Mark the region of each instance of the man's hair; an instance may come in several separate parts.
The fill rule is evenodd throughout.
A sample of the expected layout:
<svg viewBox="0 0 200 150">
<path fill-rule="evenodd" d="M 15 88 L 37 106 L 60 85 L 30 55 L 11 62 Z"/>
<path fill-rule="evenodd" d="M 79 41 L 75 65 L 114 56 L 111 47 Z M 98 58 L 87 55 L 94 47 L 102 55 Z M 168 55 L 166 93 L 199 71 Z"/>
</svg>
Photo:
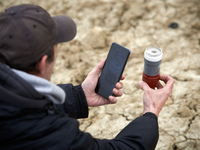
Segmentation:
<svg viewBox="0 0 200 150">
<path fill-rule="evenodd" d="M 16 69 L 29 73 L 27 72 L 31 72 L 38 73 L 39 71 L 37 67 L 36 68 L 37 63 L 42 59 L 41 57 L 39 61 L 32 64 L 26 67 L 21 68 L 17 68 L 13 67 L 15 69 Z M 52 49 L 47 52 L 49 53 L 46 53 L 47 57 L 48 55 L 47 60 L 48 63 L 52 63 L 54 60 L 54 50 L 52 47 Z"/>
<path fill-rule="evenodd" d="M 29 73 L 27 72 L 32 72 L 36 73 L 39 72 L 38 68 L 36 67 L 37 63 L 41 60 L 44 55 L 40 58 L 39 61 L 33 63 L 25 67 L 13 66 L 8 64 L 4 58 L 4 56 L 3 58 L 0 54 L 0 62 L 5 64 L 9 66 L 14 69 L 20 70 Z M 54 61 L 54 48 L 52 47 L 50 48 L 49 49 L 49 50 L 45 55 L 47 55 L 47 62 L 50 63 Z"/>
</svg>

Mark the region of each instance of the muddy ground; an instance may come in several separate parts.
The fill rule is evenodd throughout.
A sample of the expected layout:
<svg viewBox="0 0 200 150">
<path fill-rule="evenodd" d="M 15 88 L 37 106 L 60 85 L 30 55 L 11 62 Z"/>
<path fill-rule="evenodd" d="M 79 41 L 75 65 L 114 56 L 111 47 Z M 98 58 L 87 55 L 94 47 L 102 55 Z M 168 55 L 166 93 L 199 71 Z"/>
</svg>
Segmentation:
<svg viewBox="0 0 200 150">
<path fill-rule="evenodd" d="M 81 83 L 92 68 L 99 62 L 106 57 L 110 46 L 112 42 L 116 42 L 128 48 L 132 51 L 130 58 L 124 72 L 127 78 L 123 81 L 124 85 L 124 96 L 118 99 L 118 103 L 114 105 L 110 105 L 93 108 L 90 108 L 90 114 L 88 119 L 80 119 L 80 129 L 86 132 L 90 132 L 95 138 L 106 138 L 111 139 L 133 119 L 141 115 L 142 111 L 142 96 L 143 92 L 138 88 L 138 83 L 141 79 L 143 70 L 143 54 L 146 47 L 151 46 L 157 46 L 163 49 L 163 59 L 160 70 L 161 74 L 170 74 L 175 80 L 175 85 L 168 101 L 159 116 L 159 127 L 160 136 L 156 150 L 195 150 L 200 149 L 200 0 L 104 0 L 31 0 L 0 0 L 0 11 L 10 6 L 23 3 L 31 3 L 40 5 L 49 11 L 53 15 L 66 14 L 74 18 L 78 29 L 78 33 L 75 39 L 68 43 L 60 45 L 57 62 L 53 74 L 52 83 L 72 83 L 76 85 Z M 173 29 L 168 26 L 172 23 L 176 23 Z"/>
</svg>

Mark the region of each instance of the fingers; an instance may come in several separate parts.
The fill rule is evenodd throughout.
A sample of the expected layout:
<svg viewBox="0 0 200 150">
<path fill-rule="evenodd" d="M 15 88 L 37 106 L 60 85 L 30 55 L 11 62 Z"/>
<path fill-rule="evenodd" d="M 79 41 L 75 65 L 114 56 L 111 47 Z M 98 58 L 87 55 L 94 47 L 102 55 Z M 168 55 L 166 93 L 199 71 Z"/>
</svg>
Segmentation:
<svg viewBox="0 0 200 150">
<path fill-rule="evenodd" d="M 117 97 L 119 97 L 123 95 L 123 91 L 119 89 L 115 88 L 113 90 L 113 94 Z"/>
<path fill-rule="evenodd" d="M 116 85 L 117 90 L 118 89 L 122 89 L 123 87 L 123 83 L 122 82 L 118 82 Z"/>
<path fill-rule="evenodd" d="M 163 86 L 159 81 L 157 87 L 159 89 L 163 88 Z"/>
<path fill-rule="evenodd" d="M 173 88 L 174 80 L 173 78 L 168 75 L 161 75 L 160 77 L 160 81 L 161 79 L 164 83 L 165 81 L 166 86 L 165 84 L 165 88 L 173 89 L 171 88 Z"/>
<path fill-rule="evenodd" d="M 172 81 L 174 79 L 168 75 L 160 75 L 160 80 L 161 80 L 166 83 L 169 81 Z"/>
<path fill-rule="evenodd" d="M 160 78 L 160 80 L 164 82 L 165 84 L 164 88 L 172 89 L 173 88 L 174 80 L 173 78 L 168 75 L 161 75 Z M 143 81 L 141 81 L 140 80 L 139 85 L 142 90 L 147 90 L 149 88 L 148 84 Z M 159 81 L 157 87 L 158 89 L 162 89 L 163 87 L 163 86 Z"/>
<path fill-rule="evenodd" d="M 125 75 L 123 73 L 120 80 L 124 80 L 125 79 Z"/>
<path fill-rule="evenodd" d="M 113 96 L 109 96 L 109 99 L 108 104 L 113 104 L 117 103 L 117 98 Z"/>
<path fill-rule="evenodd" d="M 149 90 L 147 89 L 151 89 L 150 88 L 147 83 L 143 82 L 145 81 L 140 81 L 139 84 L 140 88 L 144 91 Z"/>
<path fill-rule="evenodd" d="M 123 87 L 123 83 L 122 82 L 118 82 L 116 85 L 116 88 L 113 89 L 113 94 L 117 97 L 119 97 L 123 95 L 123 91 L 119 89 L 122 89 Z"/>
</svg>

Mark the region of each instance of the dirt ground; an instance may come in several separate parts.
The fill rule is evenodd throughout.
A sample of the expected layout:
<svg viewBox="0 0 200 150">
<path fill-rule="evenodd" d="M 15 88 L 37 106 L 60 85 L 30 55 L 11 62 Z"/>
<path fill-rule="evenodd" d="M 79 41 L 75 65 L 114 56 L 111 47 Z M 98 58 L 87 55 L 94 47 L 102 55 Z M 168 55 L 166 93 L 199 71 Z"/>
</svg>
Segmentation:
<svg viewBox="0 0 200 150">
<path fill-rule="evenodd" d="M 6 8 L 13 5 L 25 3 L 31 3 L 40 5 L 49 11 L 53 15 L 66 14 L 72 17 L 76 21 L 78 32 L 76 38 L 70 42 L 59 46 L 58 59 L 53 74 L 52 83 L 73 83 L 75 86 L 81 83 L 96 64 L 106 57 L 110 46 L 112 42 L 116 42 L 130 49 L 132 52 L 124 72 L 126 78 L 123 82 L 124 86 L 124 93 L 123 97 L 119 98 L 117 104 L 98 107 L 90 108 L 89 118 L 85 119 L 80 119 L 80 129 L 91 134 L 97 138 L 106 138 L 110 139 L 114 137 L 133 119 L 141 115 L 142 111 L 142 98 L 143 92 L 138 88 L 138 83 L 141 79 L 144 65 L 143 54 L 146 47 L 153 46 L 159 46 L 163 51 L 163 58 L 160 73 L 171 75 L 175 80 L 175 84 L 170 97 L 159 116 L 159 128 L 160 136 L 156 150 L 195 150 L 200 149 L 200 0 L 105 0 L 31 0 L 0 0 L 0 12 Z M 174 23 L 174 28 L 169 27 L 170 23 Z"/>
</svg>

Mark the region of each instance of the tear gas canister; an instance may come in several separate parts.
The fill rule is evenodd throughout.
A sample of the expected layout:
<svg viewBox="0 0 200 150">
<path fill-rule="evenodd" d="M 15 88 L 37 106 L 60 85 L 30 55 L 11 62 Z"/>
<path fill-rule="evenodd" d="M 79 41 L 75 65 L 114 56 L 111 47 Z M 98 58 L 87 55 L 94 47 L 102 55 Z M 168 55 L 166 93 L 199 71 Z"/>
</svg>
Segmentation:
<svg viewBox="0 0 200 150">
<path fill-rule="evenodd" d="M 160 48 L 156 47 L 150 47 L 146 48 L 146 49 L 144 53 L 144 69 L 143 73 L 142 80 L 148 84 L 152 89 L 156 89 L 154 88 L 157 87 L 159 81 L 160 75 L 160 66 L 162 59 L 162 50 Z"/>
</svg>

